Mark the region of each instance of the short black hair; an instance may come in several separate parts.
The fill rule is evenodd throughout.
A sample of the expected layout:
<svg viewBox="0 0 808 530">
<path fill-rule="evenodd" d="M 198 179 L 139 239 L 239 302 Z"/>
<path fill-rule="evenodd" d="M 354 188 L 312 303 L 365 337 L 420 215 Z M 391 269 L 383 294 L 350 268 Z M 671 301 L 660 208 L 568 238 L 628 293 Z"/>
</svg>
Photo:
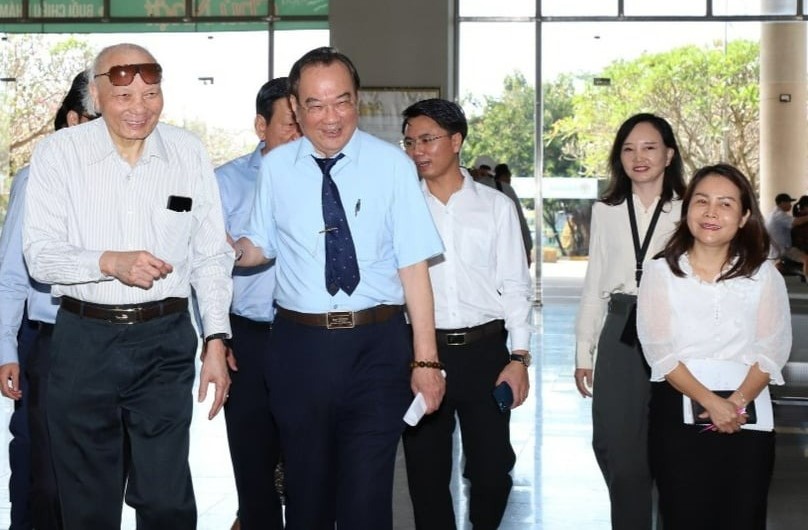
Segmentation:
<svg viewBox="0 0 808 530">
<path fill-rule="evenodd" d="M 439 126 L 450 134 L 460 133 L 464 141 L 468 132 L 468 123 L 462 108 L 454 102 L 437 98 L 432 98 L 419 101 L 411 105 L 402 112 L 403 121 L 402 126 L 402 134 L 404 134 L 409 120 L 421 116 L 425 116 L 436 122 Z"/>
<path fill-rule="evenodd" d="M 275 101 L 284 98 L 288 98 L 290 93 L 289 86 L 289 82 L 287 77 L 279 77 L 267 82 L 260 88 L 256 98 L 256 114 L 263 116 L 268 124 L 272 119 Z"/>
<path fill-rule="evenodd" d="M 54 121 L 54 126 L 55 130 L 59 130 L 68 126 L 67 117 L 69 112 L 73 111 L 82 116 L 87 116 L 91 114 L 86 107 L 88 88 L 88 71 L 81 71 L 74 79 L 70 88 L 56 114 Z"/>
<path fill-rule="evenodd" d="M 495 166 L 494 170 L 494 174 L 495 178 L 499 178 L 500 176 L 507 175 L 511 174 L 508 164 L 502 163 Z"/>
<path fill-rule="evenodd" d="M 297 98 L 302 71 L 305 67 L 313 65 L 323 65 L 328 66 L 336 62 L 342 63 L 348 70 L 353 82 L 355 92 L 358 92 L 360 88 L 360 79 L 357 71 L 354 65 L 350 59 L 335 48 L 331 47 L 320 47 L 310 51 L 305 54 L 294 63 L 290 71 L 289 76 L 290 93 Z"/>
</svg>

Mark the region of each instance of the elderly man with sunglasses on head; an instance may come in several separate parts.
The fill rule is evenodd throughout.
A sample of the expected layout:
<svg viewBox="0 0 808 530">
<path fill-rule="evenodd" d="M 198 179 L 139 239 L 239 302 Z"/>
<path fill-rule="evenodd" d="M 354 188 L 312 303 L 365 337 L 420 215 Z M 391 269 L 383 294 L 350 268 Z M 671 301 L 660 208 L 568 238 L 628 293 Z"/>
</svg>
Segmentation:
<svg viewBox="0 0 808 530">
<path fill-rule="evenodd" d="M 188 459 L 197 337 L 187 307 L 192 285 L 197 294 L 207 346 L 200 374 L 199 400 L 204 400 L 209 383 L 216 384 L 210 419 L 221 409 L 230 384 L 223 340 L 230 337 L 228 313 L 232 292 L 233 252 L 226 239 L 220 201 L 213 168 L 200 140 L 184 130 L 158 122 L 162 110 L 161 69 L 149 51 L 128 43 L 102 49 L 93 66 L 90 93 L 102 119 L 59 132 L 41 141 L 33 154 L 23 228 L 23 248 L 31 276 L 49 285 L 60 302 L 51 344 L 51 368 L 48 386 L 48 423 L 65 530 L 119 529 L 123 497 L 136 510 L 139 528 L 175 530 L 196 528 L 196 510 Z"/>
</svg>

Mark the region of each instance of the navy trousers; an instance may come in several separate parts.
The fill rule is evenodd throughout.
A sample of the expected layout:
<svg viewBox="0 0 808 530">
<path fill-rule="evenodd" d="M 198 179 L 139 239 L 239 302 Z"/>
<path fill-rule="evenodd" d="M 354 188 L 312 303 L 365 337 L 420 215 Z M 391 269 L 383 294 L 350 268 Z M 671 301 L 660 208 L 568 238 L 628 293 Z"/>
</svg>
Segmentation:
<svg viewBox="0 0 808 530">
<path fill-rule="evenodd" d="M 412 358 L 412 341 L 402 313 L 384 322 L 333 330 L 303 325 L 278 316 L 273 327 L 268 377 L 270 385 L 270 403 L 279 428 L 285 465 L 287 530 L 333 530 L 335 523 L 340 530 L 390 530 L 392 526 L 392 496 L 395 453 L 404 425 L 402 418 L 411 400 L 409 362 Z"/>
<path fill-rule="evenodd" d="M 258 322 L 231 314 L 232 346 L 239 370 L 230 373 L 232 382 L 224 409 L 229 446 L 238 496 L 238 514 L 242 530 L 279 530 L 283 528 L 283 520 L 281 504 L 274 482 L 274 473 L 279 459 L 280 445 L 277 428 L 269 406 L 269 391 L 266 379 L 266 367 L 269 355 L 271 324 L 267 322 Z"/>
<path fill-rule="evenodd" d="M 50 366 L 50 347 L 53 329 L 52 324 L 40 324 L 39 330 L 30 353 L 26 372 L 29 383 L 29 422 L 31 437 L 31 501 L 33 526 L 37 530 L 58 530 L 62 528 L 61 515 L 56 481 L 51 454 L 50 437 L 47 425 L 47 385 Z"/>
<path fill-rule="evenodd" d="M 198 339 L 187 312 L 174 314 L 131 325 L 118 325 L 59 311 L 51 345 L 51 368 L 48 387 L 48 423 L 65 530 L 120 530 L 122 499 L 136 510 L 138 530 L 192 530 L 196 528 L 196 509 L 188 462 L 189 430 L 192 413 L 192 391 L 195 375 L 195 356 Z"/>
<path fill-rule="evenodd" d="M 9 445 L 9 465 L 11 473 L 9 481 L 9 496 L 11 504 L 10 523 L 10 530 L 29 530 L 33 529 L 30 502 L 31 466 L 31 441 L 28 415 L 30 398 L 28 380 L 26 374 L 29 354 L 37 333 L 36 323 L 30 321 L 24 316 L 18 335 L 18 357 L 20 372 L 19 384 L 23 394 L 22 398 L 14 403 L 14 410 L 10 418 L 9 429 L 12 439 Z"/>
</svg>

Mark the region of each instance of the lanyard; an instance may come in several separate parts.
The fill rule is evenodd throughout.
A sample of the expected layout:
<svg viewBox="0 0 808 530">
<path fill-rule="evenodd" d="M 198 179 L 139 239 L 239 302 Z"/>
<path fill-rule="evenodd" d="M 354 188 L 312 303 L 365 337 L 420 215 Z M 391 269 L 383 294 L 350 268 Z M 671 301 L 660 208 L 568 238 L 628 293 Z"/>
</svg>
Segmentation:
<svg viewBox="0 0 808 530">
<path fill-rule="evenodd" d="M 660 196 L 641 247 L 639 240 L 639 234 L 633 202 L 633 195 L 626 198 L 632 234 L 635 257 L 635 278 L 638 288 L 642 275 L 643 262 L 652 238 L 663 204 L 662 198 Z"/>
</svg>

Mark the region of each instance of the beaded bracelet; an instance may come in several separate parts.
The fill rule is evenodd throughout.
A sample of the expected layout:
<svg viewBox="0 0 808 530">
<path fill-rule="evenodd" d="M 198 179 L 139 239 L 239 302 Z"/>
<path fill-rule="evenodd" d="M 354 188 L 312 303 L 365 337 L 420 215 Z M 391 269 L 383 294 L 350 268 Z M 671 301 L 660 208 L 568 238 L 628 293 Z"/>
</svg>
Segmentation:
<svg viewBox="0 0 808 530">
<path fill-rule="evenodd" d="M 439 361 L 411 361 L 410 366 L 411 369 L 419 368 L 444 369 L 444 364 Z"/>
<path fill-rule="evenodd" d="M 736 389 L 735 392 L 739 395 L 741 399 L 743 404 L 749 403 L 748 402 L 748 401 L 743 393 L 740 389 Z"/>
</svg>

